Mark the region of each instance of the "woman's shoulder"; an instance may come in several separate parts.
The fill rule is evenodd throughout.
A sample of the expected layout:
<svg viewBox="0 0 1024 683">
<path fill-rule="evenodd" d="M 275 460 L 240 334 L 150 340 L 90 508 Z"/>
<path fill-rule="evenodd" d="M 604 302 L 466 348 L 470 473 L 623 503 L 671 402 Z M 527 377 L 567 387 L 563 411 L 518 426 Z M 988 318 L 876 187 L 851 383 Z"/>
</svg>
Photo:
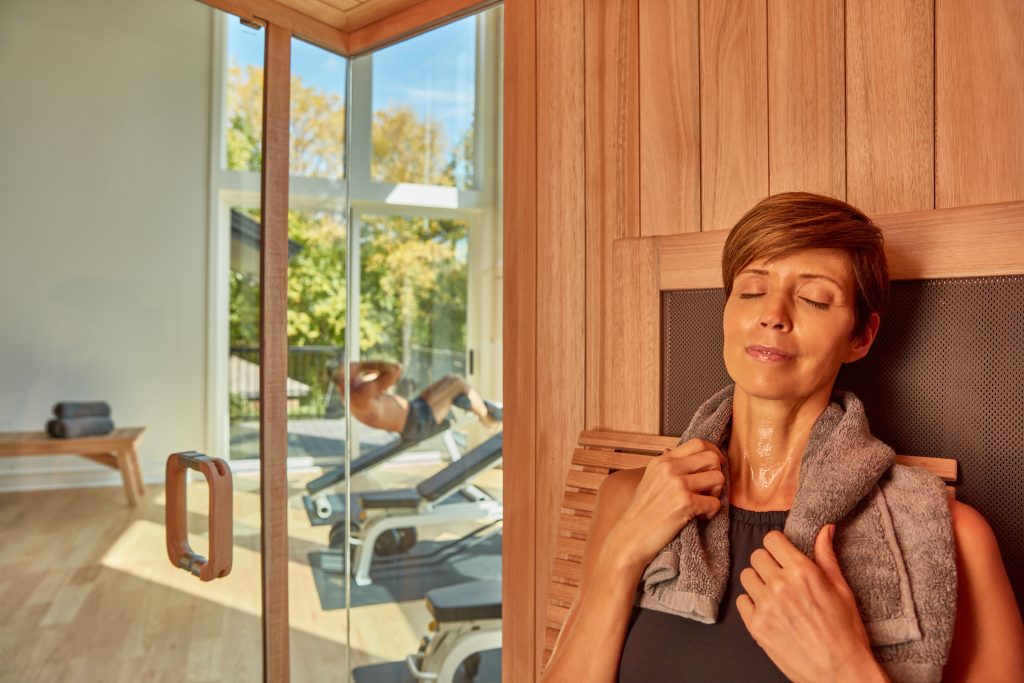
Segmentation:
<svg viewBox="0 0 1024 683">
<path fill-rule="evenodd" d="M 954 535 L 958 549 L 963 553 L 967 553 L 976 557 L 987 557 L 991 559 L 1001 559 L 996 538 L 992 529 L 982 514 L 972 506 L 954 499 L 949 499 L 949 505 Z"/>
</svg>

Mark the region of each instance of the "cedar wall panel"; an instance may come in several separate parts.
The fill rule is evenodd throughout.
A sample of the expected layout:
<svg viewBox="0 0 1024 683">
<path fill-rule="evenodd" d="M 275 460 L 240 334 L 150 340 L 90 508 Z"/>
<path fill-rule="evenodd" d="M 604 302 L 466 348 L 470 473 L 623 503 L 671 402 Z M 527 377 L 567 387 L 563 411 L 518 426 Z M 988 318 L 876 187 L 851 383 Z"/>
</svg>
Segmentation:
<svg viewBox="0 0 1024 683">
<path fill-rule="evenodd" d="M 860 0 L 846 4 L 847 201 L 870 214 L 910 212 L 934 208 L 933 0 Z"/>
<path fill-rule="evenodd" d="M 985 0 L 977 2 L 958 0 L 936 0 L 935 10 L 936 148 L 936 208 L 942 208 L 1010 201 L 1024 198 L 1024 3 L 1019 0 Z"/>
<path fill-rule="evenodd" d="M 535 653 L 543 652 L 543 616 L 561 499 L 567 468 L 578 435 L 584 424 L 585 343 L 584 330 L 585 294 L 586 219 L 584 165 L 585 136 L 584 93 L 584 0 L 544 0 L 537 3 L 537 73 L 536 130 L 537 236 L 542 247 L 536 250 L 536 385 L 533 391 L 536 409 L 536 478 L 537 542 L 535 546 L 535 590 L 519 599 L 534 599 Z M 539 675 L 540 657 L 535 658 L 535 675 Z"/>
<path fill-rule="evenodd" d="M 643 0 L 639 7 L 640 170 L 641 235 L 650 236 L 700 230 L 700 77 L 698 0 Z"/>
<path fill-rule="evenodd" d="M 767 24 L 768 38 L 769 187 L 771 193 L 798 190 L 816 192 L 842 199 L 846 197 L 844 46 L 844 0 L 768 0 Z"/>
<path fill-rule="evenodd" d="M 522 598 L 535 592 L 536 501 L 536 467 L 537 321 L 536 317 L 537 229 L 537 153 L 536 105 L 537 85 L 535 0 L 510 0 L 504 7 L 505 54 L 504 59 L 503 172 L 505 180 L 503 209 L 504 273 L 503 310 L 504 349 L 503 378 L 505 408 L 503 454 L 505 518 L 503 524 L 503 604 L 516 606 L 503 612 L 502 633 L 504 652 L 502 677 L 504 683 L 516 683 L 533 680 L 536 663 L 534 601 Z"/>
<path fill-rule="evenodd" d="M 700 128 L 702 219 L 702 230 L 729 229 L 756 201 L 768 194 L 768 113 L 766 47 L 766 14 L 764 2 L 702 0 L 699 7 L 700 37 Z"/>
<path fill-rule="evenodd" d="M 506 524 L 506 682 L 535 679 L 543 653 L 544 602 L 565 473 L 580 428 L 657 429 L 660 355 L 657 302 L 645 294 L 659 276 L 655 234 L 726 229 L 767 193 L 803 188 L 847 198 L 873 213 L 892 213 L 1024 199 L 1024 3 L 1019 0 L 934 0 L 865 0 L 506 0 L 505 168 L 506 334 L 508 516 Z"/>
<path fill-rule="evenodd" d="M 606 356 L 605 344 L 611 339 L 610 319 L 607 314 L 608 297 L 615 294 L 609 287 L 612 241 L 621 237 L 637 237 L 640 233 L 639 105 L 638 62 L 638 0 L 585 0 L 585 110 L 586 196 L 586 279 L 587 297 L 586 322 L 587 384 L 600 386 L 601 364 L 595 361 Z M 600 397 L 595 393 L 586 393 L 586 420 L 588 425 L 602 424 Z"/>
</svg>

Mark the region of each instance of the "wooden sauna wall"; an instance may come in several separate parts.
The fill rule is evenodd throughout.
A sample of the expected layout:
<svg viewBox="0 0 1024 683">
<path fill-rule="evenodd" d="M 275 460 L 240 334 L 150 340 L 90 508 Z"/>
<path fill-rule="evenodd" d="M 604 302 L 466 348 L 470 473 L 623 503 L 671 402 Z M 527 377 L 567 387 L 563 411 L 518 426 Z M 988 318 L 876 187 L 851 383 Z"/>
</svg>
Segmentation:
<svg viewBox="0 0 1024 683">
<path fill-rule="evenodd" d="M 578 433 L 583 427 L 657 432 L 660 364 L 657 306 L 638 303 L 657 275 L 656 236 L 727 229 L 762 196 L 784 190 L 810 190 L 846 199 L 870 213 L 896 213 L 1024 200 L 1024 2 L 1008 0 L 505 0 L 505 90 L 506 428 L 505 681 L 535 680 L 544 658 L 545 595 L 565 474 Z"/>
</svg>

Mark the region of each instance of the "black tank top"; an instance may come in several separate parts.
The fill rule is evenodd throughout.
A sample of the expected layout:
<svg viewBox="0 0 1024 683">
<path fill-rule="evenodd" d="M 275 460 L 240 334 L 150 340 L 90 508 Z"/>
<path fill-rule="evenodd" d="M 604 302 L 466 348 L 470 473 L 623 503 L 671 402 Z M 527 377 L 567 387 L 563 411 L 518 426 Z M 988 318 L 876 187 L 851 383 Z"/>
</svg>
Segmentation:
<svg viewBox="0 0 1024 683">
<path fill-rule="evenodd" d="M 787 511 L 756 512 L 730 507 L 730 576 L 719 611 L 719 621 L 714 624 L 705 624 L 689 619 L 653 610 L 634 607 L 620 662 L 618 679 L 620 683 L 657 683 L 661 681 L 713 681 L 717 683 L 759 681 L 788 681 L 750 636 L 735 605 L 735 599 L 744 592 L 738 576 L 748 566 L 751 553 L 762 545 L 763 538 L 771 530 L 782 530 L 787 516 Z"/>
</svg>

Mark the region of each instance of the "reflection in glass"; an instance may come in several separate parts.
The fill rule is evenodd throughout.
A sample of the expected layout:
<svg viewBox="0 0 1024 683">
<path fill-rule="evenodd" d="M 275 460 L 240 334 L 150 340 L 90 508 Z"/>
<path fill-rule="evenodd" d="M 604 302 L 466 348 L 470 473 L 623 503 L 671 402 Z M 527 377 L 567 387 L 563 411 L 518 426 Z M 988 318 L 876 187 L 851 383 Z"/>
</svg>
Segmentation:
<svg viewBox="0 0 1024 683">
<path fill-rule="evenodd" d="M 397 386 L 401 396 L 410 397 L 447 374 L 466 376 L 466 345 L 468 226 L 464 220 L 397 216 L 363 215 L 361 236 L 360 349 L 363 357 L 392 359 L 404 366 L 403 381 Z"/>
</svg>

